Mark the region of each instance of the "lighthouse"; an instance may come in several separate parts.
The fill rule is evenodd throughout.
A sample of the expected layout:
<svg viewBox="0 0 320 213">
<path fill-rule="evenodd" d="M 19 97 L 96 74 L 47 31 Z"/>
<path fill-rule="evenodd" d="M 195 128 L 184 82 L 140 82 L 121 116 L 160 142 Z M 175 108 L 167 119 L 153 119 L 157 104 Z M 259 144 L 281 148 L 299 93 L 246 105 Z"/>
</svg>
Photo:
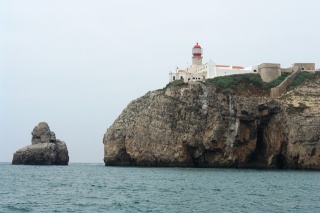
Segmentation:
<svg viewBox="0 0 320 213">
<path fill-rule="evenodd" d="M 192 49 L 192 65 L 202 65 L 202 50 L 201 46 L 197 43 L 196 44 Z"/>
<path fill-rule="evenodd" d="M 188 67 L 184 69 L 179 69 L 178 67 L 173 71 L 169 73 L 169 82 L 177 80 L 182 80 L 186 83 L 189 82 L 199 81 L 203 81 L 206 79 L 210 79 L 214 78 L 218 76 L 225 76 L 238 74 L 253 73 L 253 72 L 257 73 L 258 65 L 256 65 L 249 67 L 223 65 L 220 65 L 215 63 L 211 60 L 203 64 L 202 62 L 202 58 L 203 51 L 201 46 L 197 42 L 192 49 L 192 64 Z"/>
</svg>

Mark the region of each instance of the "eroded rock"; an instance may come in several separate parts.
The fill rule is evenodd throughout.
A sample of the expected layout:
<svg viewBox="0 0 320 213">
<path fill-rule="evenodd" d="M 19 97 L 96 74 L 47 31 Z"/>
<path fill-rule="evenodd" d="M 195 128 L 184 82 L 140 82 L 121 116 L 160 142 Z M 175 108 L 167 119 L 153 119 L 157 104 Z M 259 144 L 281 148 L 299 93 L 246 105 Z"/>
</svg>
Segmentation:
<svg viewBox="0 0 320 213">
<path fill-rule="evenodd" d="M 12 164 L 37 165 L 68 165 L 69 159 L 67 147 L 65 142 L 55 138 L 55 133 L 50 131 L 48 124 L 44 122 L 40 122 L 32 131 L 32 136 L 31 145 L 25 147 L 15 152 L 13 157 Z"/>
<path fill-rule="evenodd" d="M 295 113 L 288 113 L 290 94 L 285 98 L 275 99 L 263 97 L 247 97 L 228 94 L 217 93 L 215 88 L 201 83 L 193 83 L 188 85 L 168 88 L 151 92 L 131 102 L 106 132 L 103 139 L 105 155 L 104 159 L 105 165 L 170 166 L 223 167 L 287 168 L 320 169 L 320 117 L 319 110 L 320 100 L 318 96 L 312 101 L 304 96 L 299 99 L 300 103 L 299 107 L 303 106 L 304 99 L 308 100 L 306 109 Z M 315 91 L 320 91 L 320 82 L 311 88 Z M 298 94 L 297 90 L 291 94 Z"/>
</svg>

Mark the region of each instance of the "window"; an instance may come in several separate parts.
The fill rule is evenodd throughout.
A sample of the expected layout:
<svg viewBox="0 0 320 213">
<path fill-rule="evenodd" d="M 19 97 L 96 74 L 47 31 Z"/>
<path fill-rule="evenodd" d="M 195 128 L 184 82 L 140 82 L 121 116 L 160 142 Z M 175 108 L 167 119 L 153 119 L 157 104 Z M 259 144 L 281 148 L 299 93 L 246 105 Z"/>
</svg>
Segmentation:
<svg viewBox="0 0 320 213">
<path fill-rule="evenodd" d="M 173 80 L 175 80 L 175 76 L 173 76 Z"/>
<path fill-rule="evenodd" d="M 253 72 L 258 72 L 255 70 L 253 70 Z"/>
<path fill-rule="evenodd" d="M 180 79 L 183 79 L 183 76 L 180 76 Z"/>
</svg>

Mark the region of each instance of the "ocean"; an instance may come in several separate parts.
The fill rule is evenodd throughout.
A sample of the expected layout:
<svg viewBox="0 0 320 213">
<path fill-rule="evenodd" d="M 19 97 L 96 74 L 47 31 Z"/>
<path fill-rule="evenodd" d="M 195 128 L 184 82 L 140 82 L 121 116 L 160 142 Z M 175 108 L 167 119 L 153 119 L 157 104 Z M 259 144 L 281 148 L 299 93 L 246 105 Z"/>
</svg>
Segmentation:
<svg viewBox="0 0 320 213">
<path fill-rule="evenodd" d="M 102 164 L 71 163 L 67 166 L 21 166 L 8 163 L 0 163 L 0 212 L 131 212 L 300 212 L 320 212 L 320 171 L 272 170 L 238 169 L 206 168 L 176 168 L 132 167 L 106 167 Z"/>
</svg>

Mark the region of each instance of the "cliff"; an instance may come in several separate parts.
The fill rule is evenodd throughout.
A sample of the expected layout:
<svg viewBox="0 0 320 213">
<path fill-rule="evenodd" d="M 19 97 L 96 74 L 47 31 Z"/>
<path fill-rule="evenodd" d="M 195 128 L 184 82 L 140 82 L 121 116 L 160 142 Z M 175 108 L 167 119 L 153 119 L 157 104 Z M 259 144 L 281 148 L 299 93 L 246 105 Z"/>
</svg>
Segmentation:
<svg viewBox="0 0 320 213">
<path fill-rule="evenodd" d="M 320 169 L 320 75 L 315 75 L 315 78 L 306 82 L 276 99 L 263 96 L 246 95 L 221 91 L 217 87 L 198 82 L 172 87 L 150 92 L 143 96 L 131 102 L 106 132 L 103 139 L 104 147 L 104 159 L 105 165 L 140 166 L 180 166 L 203 167 L 233 167 L 268 168 Z"/>
<path fill-rule="evenodd" d="M 32 144 L 20 149 L 14 153 L 12 164 L 35 165 L 68 165 L 69 159 L 67 147 L 65 142 L 58 139 L 56 139 L 55 133 L 51 131 L 47 123 L 41 122 L 33 129 L 32 133 L 32 138 L 31 142 Z"/>
</svg>

